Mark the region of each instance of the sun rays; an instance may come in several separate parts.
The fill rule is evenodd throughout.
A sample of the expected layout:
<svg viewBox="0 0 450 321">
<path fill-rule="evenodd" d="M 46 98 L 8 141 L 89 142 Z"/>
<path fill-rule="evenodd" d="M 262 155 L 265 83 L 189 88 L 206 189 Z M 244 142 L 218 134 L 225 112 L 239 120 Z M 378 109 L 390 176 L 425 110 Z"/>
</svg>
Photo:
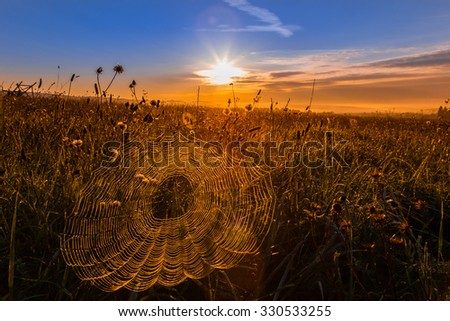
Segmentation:
<svg viewBox="0 0 450 321">
<path fill-rule="evenodd" d="M 200 76 L 205 77 L 209 83 L 218 85 L 221 84 L 226 84 L 232 82 L 234 78 L 238 78 L 243 76 L 247 73 L 245 71 L 239 68 L 234 66 L 226 60 L 222 60 L 215 64 L 211 69 L 201 70 L 195 73 Z"/>
</svg>

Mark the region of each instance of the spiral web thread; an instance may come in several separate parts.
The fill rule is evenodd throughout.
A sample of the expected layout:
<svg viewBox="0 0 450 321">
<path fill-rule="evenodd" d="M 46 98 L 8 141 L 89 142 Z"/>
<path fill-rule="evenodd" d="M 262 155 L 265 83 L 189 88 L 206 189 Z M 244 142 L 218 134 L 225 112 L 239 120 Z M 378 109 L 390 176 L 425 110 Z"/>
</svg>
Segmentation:
<svg viewBox="0 0 450 321">
<path fill-rule="evenodd" d="M 114 291 L 123 287 L 135 291 L 142 291 L 158 283 L 164 286 L 175 286 L 187 278 L 198 279 L 205 277 L 215 269 L 229 269 L 236 265 L 247 255 L 256 253 L 270 226 L 274 214 L 275 199 L 269 173 L 257 166 L 240 166 L 239 161 L 231 157 L 224 157 L 210 150 L 208 156 L 213 156 L 215 166 L 195 166 L 204 160 L 205 150 L 196 148 L 194 153 L 182 149 L 179 158 L 187 164 L 182 167 L 176 165 L 174 152 L 167 153 L 167 166 L 156 166 L 152 163 L 141 166 L 149 157 L 149 152 L 139 154 L 131 165 L 112 168 L 101 167 L 95 170 L 91 179 L 82 191 L 73 212 L 66 220 L 65 228 L 61 241 L 61 249 L 65 260 L 82 280 L 90 281 L 104 291 Z M 132 147 L 125 147 L 123 153 L 136 154 Z M 187 144 L 179 139 L 173 141 L 173 145 Z M 196 140 L 197 147 L 203 143 Z"/>
</svg>

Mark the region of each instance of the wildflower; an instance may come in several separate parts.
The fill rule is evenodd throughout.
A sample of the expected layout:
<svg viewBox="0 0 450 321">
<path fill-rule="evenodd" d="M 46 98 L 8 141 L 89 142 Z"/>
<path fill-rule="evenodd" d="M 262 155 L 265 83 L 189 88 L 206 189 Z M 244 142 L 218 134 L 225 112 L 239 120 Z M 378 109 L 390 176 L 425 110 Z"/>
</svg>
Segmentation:
<svg viewBox="0 0 450 321">
<path fill-rule="evenodd" d="M 189 128 L 192 128 L 194 116 L 191 114 L 187 112 L 184 112 L 182 115 L 182 121 L 185 126 Z"/>
<path fill-rule="evenodd" d="M 82 146 L 83 142 L 81 139 L 77 139 L 72 141 L 72 146 L 77 147 L 77 148 Z"/>
<path fill-rule="evenodd" d="M 121 122 L 119 122 L 115 125 L 123 130 L 126 130 L 127 128 L 127 126 L 125 122 L 120 121 Z"/>
<path fill-rule="evenodd" d="M 377 170 L 375 170 L 369 175 L 376 180 L 383 176 L 383 173 Z"/>
<path fill-rule="evenodd" d="M 390 237 L 389 242 L 392 244 L 399 245 L 404 243 L 405 241 L 406 240 L 402 237 L 400 237 L 394 234 Z"/>
<path fill-rule="evenodd" d="M 144 117 L 143 121 L 144 119 L 144 122 L 151 123 L 153 122 L 153 116 L 149 113 Z"/>
<path fill-rule="evenodd" d="M 414 204 L 415 209 L 420 211 L 426 209 L 427 205 L 427 202 L 423 200 L 418 200 L 415 204 L 415 206 Z"/>
<path fill-rule="evenodd" d="M 130 111 L 134 112 L 133 113 L 137 111 L 139 107 L 139 106 L 138 104 L 134 105 L 134 103 L 131 103 L 130 107 Z"/>
<path fill-rule="evenodd" d="M 404 221 L 398 222 L 398 227 L 399 231 L 404 232 L 410 227 L 408 222 L 406 220 L 402 220 Z"/>
<path fill-rule="evenodd" d="M 398 208 L 399 204 L 398 206 L 398 203 L 391 199 L 389 199 L 388 198 L 387 203 L 391 205 L 390 206 L 394 208 Z"/>
<path fill-rule="evenodd" d="M 253 105 L 251 104 L 247 104 L 245 107 L 246 111 L 251 112 L 253 109 Z"/>
<path fill-rule="evenodd" d="M 99 74 L 97 75 L 102 74 L 103 70 L 103 68 L 102 67 L 98 67 L 96 71 L 96 73 Z"/>
<path fill-rule="evenodd" d="M 374 222 L 376 223 L 380 223 L 384 221 L 386 217 L 387 216 L 383 213 L 374 215 L 371 216 Z"/>
<path fill-rule="evenodd" d="M 317 217 L 315 212 L 308 210 L 304 209 L 303 211 L 307 216 L 309 220 L 315 220 L 316 218 Z"/>
</svg>

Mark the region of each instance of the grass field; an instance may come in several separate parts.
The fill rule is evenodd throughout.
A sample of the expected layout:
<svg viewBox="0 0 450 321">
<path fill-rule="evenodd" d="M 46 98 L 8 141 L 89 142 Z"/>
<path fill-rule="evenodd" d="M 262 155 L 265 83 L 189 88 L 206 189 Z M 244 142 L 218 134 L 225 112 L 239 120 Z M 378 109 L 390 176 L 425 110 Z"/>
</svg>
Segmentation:
<svg viewBox="0 0 450 321">
<path fill-rule="evenodd" d="M 0 299 L 7 300 L 212 300 L 218 299 L 311 300 L 430 300 L 449 299 L 450 292 L 450 123 L 439 119 L 403 118 L 386 115 L 363 117 L 276 110 L 272 113 L 263 104 L 252 110 L 226 110 L 187 106 L 110 104 L 105 101 L 99 111 L 96 99 L 66 99 L 59 97 L 5 97 L 1 108 L 0 203 Z M 268 135 L 276 142 L 290 141 L 297 150 L 313 141 L 317 148 L 310 149 L 308 161 L 320 160 L 313 166 L 276 167 L 269 171 L 275 197 L 273 220 L 257 254 L 248 256 L 232 269 L 215 269 L 207 277 L 197 280 L 189 279 L 173 287 L 156 285 L 145 291 L 135 292 L 123 289 L 113 292 L 103 292 L 89 282 L 81 281 L 62 257 L 59 241 L 64 230 L 65 218 L 71 214 L 82 190 L 102 161 L 102 145 L 107 141 L 122 141 L 124 132 L 134 137 L 156 137 L 162 134 L 177 132 L 187 135 L 193 132 L 200 140 L 224 143 L 232 141 L 261 141 Z M 339 155 L 329 154 L 319 146 L 326 145 L 327 133 L 332 133 Z M 295 160 L 295 153 L 280 155 L 289 161 Z"/>
</svg>

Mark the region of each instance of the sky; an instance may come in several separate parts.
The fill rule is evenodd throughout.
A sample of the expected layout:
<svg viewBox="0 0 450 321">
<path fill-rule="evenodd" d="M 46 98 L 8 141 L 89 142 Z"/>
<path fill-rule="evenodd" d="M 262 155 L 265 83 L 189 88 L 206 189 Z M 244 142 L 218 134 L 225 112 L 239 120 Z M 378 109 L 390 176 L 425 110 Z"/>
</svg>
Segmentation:
<svg viewBox="0 0 450 321">
<path fill-rule="evenodd" d="M 71 75 L 77 74 L 71 86 L 71 95 L 93 96 L 97 67 L 104 67 L 99 81 L 104 89 L 114 75 L 113 66 L 121 64 L 125 71 L 116 77 L 108 92 L 116 97 L 133 98 L 128 85 L 135 79 L 137 96 L 195 104 L 198 93 L 201 105 L 226 107 L 233 90 L 239 107 L 251 103 L 260 89 L 261 97 L 257 107 L 268 107 L 272 99 L 282 109 L 289 99 L 289 108 L 304 109 L 309 105 L 314 81 L 315 85 L 311 109 L 315 111 L 354 112 L 430 112 L 436 110 L 450 95 L 450 0 L 379 0 L 375 1 L 343 0 L 135 0 L 128 1 L 77 0 L 2 0 L 0 26 L 0 85 L 6 90 L 21 80 L 25 84 L 43 81 L 41 91 L 68 93 Z"/>
</svg>

